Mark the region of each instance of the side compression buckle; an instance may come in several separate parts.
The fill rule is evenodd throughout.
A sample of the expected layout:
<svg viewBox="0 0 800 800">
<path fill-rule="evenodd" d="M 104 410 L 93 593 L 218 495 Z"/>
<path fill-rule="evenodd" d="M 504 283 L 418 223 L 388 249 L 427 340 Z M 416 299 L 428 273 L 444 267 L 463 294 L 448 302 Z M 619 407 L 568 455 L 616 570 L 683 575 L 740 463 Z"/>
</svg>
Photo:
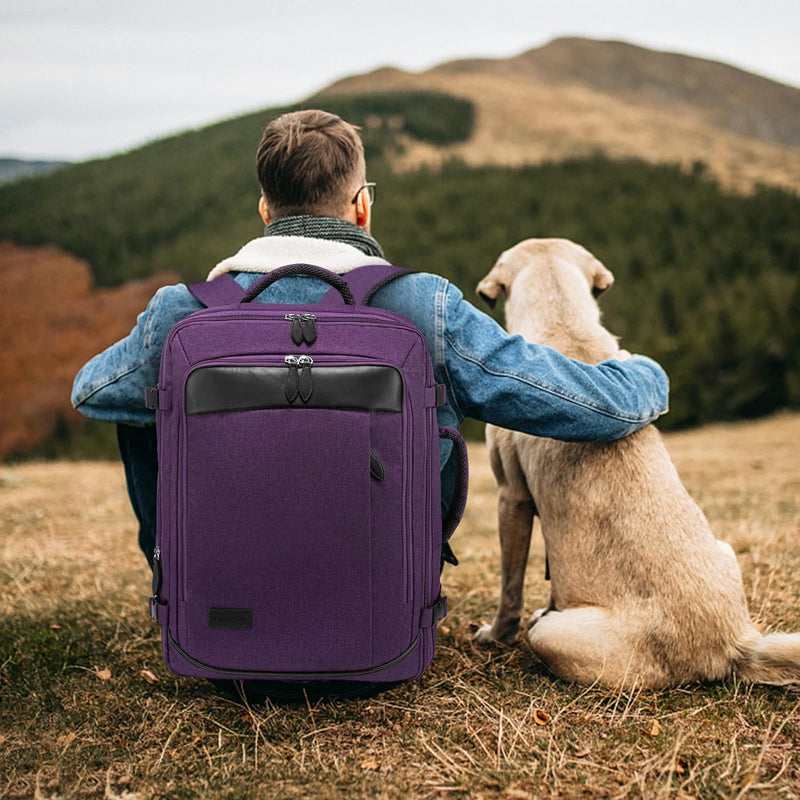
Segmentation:
<svg viewBox="0 0 800 800">
<path fill-rule="evenodd" d="M 155 410 L 159 408 L 158 400 L 159 400 L 157 387 L 146 387 L 144 390 L 145 405 L 146 409 Z"/>
<path fill-rule="evenodd" d="M 421 628 L 430 628 L 436 626 L 440 620 L 446 616 L 447 612 L 447 597 L 440 595 L 433 605 L 422 610 L 420 625 Z"/>
<path fill-rule="evenodd" d="M 425 389 L 425 407 L 439 407 L 445 404 L 447 400 L 447 392 L 445 384 L 436 384 Z"/>
<path fill-rule="evenodd" d="M 168 392 L 157 387 L 147 387 L 144 389 L 145 407 L 151 410 L 169 410 L 171 406 Z"/>
<path fill-rule="evenodd" d="M 151 596 L 149 599 L 149 609 L 150 617 L 163 627 L 166 622 L 167 604 L 161 602 L 157 596 Z"/>
</svg>

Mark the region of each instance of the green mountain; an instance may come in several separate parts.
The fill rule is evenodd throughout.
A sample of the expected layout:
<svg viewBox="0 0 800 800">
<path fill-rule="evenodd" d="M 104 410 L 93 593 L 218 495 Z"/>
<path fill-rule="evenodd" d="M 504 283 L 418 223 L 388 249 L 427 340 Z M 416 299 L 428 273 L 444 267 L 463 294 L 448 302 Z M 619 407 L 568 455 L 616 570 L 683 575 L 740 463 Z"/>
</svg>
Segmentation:
<svg viewBox="0 0 800 800">
<path fill-rule="evenodd" d="M 254 165 L 256 147 L 266 122 L 289 107 L 270 109 L 164 139 L 119 156 L 69 166 L 43 178 L 26 180 L 0 189 L 0 240 L 7 238 L 24 245 L 55 244 L 89 261 L 98 286 L 112 286 L 161 271 L 175 270 L 188 279 L 201 279 L 215 263 L 261 232 L 256 208 L 259 194 Z M 377 173 L 385 172 L 385 155 L 399 149 L 405 137 L 438 146 L 467 139 L 473 125 L 473 110 L 470 102 L 432 93 L 413 92 L 326 100 L 325 107 L 362 127 L 367 156 Z"/>
</svg>

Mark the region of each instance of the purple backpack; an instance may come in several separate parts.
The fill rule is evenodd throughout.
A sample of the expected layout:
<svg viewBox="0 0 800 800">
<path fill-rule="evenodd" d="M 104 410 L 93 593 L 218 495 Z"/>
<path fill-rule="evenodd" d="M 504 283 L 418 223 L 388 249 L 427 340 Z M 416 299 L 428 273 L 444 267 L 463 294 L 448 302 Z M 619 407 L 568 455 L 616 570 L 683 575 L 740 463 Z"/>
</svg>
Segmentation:
<svg viewBox="0 0 800 800">
<path fill-rule="evenodd" d="M 392 683 L 420 677 L 433 658 L 439 621 L 448 609 L 440 587 L 441 553 L 462 515 L 466 499 L 467 463 L 465 444 L 456 429 L 437 427 L 436 407 L 444 402 L 444 386 L 436 384 L 424 336 L 404 316 L 367 305 L 376 290 L 408 271 L 393 266 L 368 266 L 341 276 L 312 265 L 293 265 L 265 274 L 246 292 L 228 275 L 188 288 L 207 307 L 176 323 L 165 340 L 158 387 L 146 390 L 147 407 L 157 409 L 158 459 L 158 516 L 151 615 L 161 624 L 163 656 L 172 673 L 206 678 L 267 681 Z M 276 280 L 293 275 L 315 276 L 333 287 L 317 305 L 277 305 L 251 301 Z M 441 517 L 439 437 L 453 440 L 458 472 L 453 500 L 444 521 Z"/>
</svg>

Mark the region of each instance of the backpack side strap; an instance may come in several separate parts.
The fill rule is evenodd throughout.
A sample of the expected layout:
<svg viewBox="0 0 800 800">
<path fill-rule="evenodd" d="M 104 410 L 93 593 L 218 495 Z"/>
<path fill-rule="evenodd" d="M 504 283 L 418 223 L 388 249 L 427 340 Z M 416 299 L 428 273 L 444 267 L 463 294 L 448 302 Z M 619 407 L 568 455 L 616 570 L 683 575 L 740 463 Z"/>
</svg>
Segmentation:
<svg viewBox="0 0 800 800">
<path fill-rule="evenodd" d="M 463 515 L 466 504 L 468 492 L 468 454 L 466 444 L 459 431 L 452 427 L 439 427 L 439 438 L 445 438 L 452 441 L 456 468 L 454 491 L 450 504 L 442 523 L 443 542 L 447 543 L 455 530 Z"/>
<path fill-rule="evenodd" d="M 211 281 L 196 283 L 186 285 L 189 292 L 202 304 L 206 307 L 210 307 L 230 305 L 241 302 L 245 295 L 245 291 L 230 274 L 223 273 Z"/>
<path fill-rule="evenodd" d="M 340 275 L 352 292 L 356 305 L 368 305 L 377 291 L 384 286 L 397 278 L 416 271 L 407 268 L 390 265 L 377 264 L 360 267 Z M 317 305 L 324 306 L 341 305 L 341 298 L 337 291 L 330 291 L 323 296 Z"/>
</svg>

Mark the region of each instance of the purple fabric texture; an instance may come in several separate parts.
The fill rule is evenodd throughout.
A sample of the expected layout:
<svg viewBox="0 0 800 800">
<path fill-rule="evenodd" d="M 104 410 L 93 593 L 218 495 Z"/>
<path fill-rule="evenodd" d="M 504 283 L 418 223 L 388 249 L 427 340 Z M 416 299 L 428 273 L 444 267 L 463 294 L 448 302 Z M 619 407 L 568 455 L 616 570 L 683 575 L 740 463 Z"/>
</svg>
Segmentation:
<svg viewBox="0 0 800 800">
<path fill-rule="evenodd" d="M 224 273 L 213 281 L 193 284 L 187 286 L 191 294 L 205 306 L 223 305 L 241 302 L 245 295 L 245 291 L 233 278 L 230 274 Z"/>
<path fill-rule="evenodd" d="M 418 330 L 400 315 L 359 305 L 368 290 L 392 275 L 386 267 L 366 267 L 343 276 L 356 297 L 356 306 L 331 301 L 308 307 L 239 302 L 223 289 L 200 292 L 209 307 L 175 324 L 165 343 L 159 382 L 157 421 L 159 449 L 158 548 L 160 583 L 150 608 L 162 626 L 163 655 L 172 672 L 199 677 L 286 680 L 344 680 L 395 681 L 420 677 L 434 656 L 437 619 L 443 614 L 439 578 L 442 537 L 438 439 L 433 372 L 425 342 Z M 345 365 L 393 366 L 402 376 L 402 411 L 364 410 L 343 394 L 335 407 L 309 407 L 300 396 L 278 407 L 187 414 L 185 408 L 186 381 L 194 371 L 213 366 L 269 366 L 302 371 L 313 393 L 314 367 L 332 370 Z M 294 344 L 286 312 L 314 314 L 317 336 L 313 343 Z M 380 479 L 370 472 L 370 452 L 384 466 Z M 462 502 L 450 515 L 456 523 L 464 507 Z M 458 433 L 449 429 L 445 435 L 460 441 Z"/>
</svg>

